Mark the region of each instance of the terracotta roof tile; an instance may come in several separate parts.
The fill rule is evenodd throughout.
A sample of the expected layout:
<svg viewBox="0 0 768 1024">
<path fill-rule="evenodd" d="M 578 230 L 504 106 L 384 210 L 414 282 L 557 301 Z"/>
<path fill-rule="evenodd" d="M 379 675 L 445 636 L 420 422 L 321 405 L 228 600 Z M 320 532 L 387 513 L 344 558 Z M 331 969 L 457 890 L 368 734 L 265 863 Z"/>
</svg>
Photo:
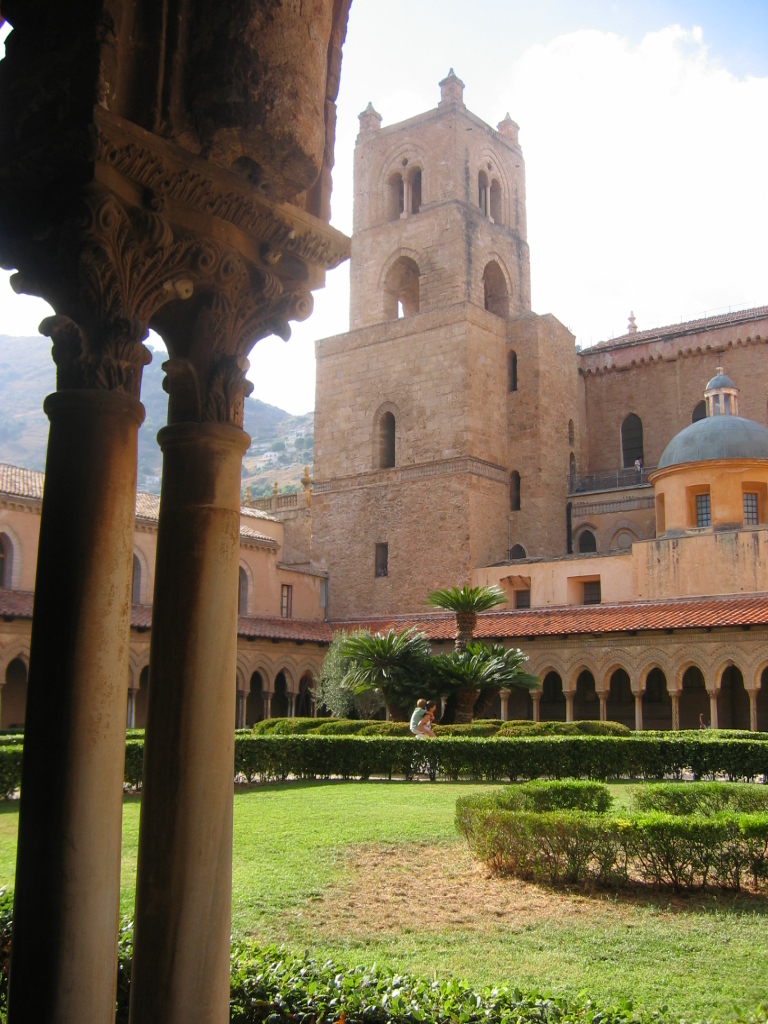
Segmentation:
<svg viewBox="0 0 768 1024">
<path fill-rule="evenodd" d="M 136 517 L 156 522 L 158 519 L 160 498 L 159 495 L 150 494 L 145 492 L 137 492 L 135 512 Z"/>
<path fill-rule="evenodd" d="M 257 540 L 271 547 L 277 548 L 279 546 L 277 541 L 258 531 L 248 526 L 241 525 L 240 530 L 240 536 L 246 539 Z"/>
<path fill-rule="evenodd" d="M 6 464 L 0 464 L 0 493 L 38 499 L 42 499 L 44 475 L 42 472 L 18 467 Z"/>
<path fill-rule="evenodd" d="M 248 617 L 242 616 L 238 620 L 238 635 L 243 637 L 257 639 L 257 638 L 328 642 L 332 639 L 332 630 L 329 623 L 317 620 L 307 620 L 265 616 Z"/>
<path fill-rule="evenodd" d="M 750 596 L 694 598 L 663 601 L 561 607 L 484 613 L 479 615 L 475 635 L 481 639 L 524 639 L 529 637 L 674 629 L 706 628 L 768 624 L 768 594 Z M 452 639 L 455 631 L 455 619 L 450 613 L 426 613 L 422 616 L 399 616 L 390 618 L 338 621 L 332 623 L 334 629 L 369 629 L 373 631 L 385 631 L 391 628 L 402 629 L 414 624 L 431 639 Z"/>
<path fill-rule="evenodd" d="M 626 347 L 644 341 L 697 332 L 701 330 L 715 329 L 724 326 L 768 318 L 768 306 L 761 306 L 726 314 L 702 318 L 668 325 L 621 336 L 600 342 L 593 346 L 581 350 L 581 355 L 587 355 L 597 351 L 618 347 Z"/>
</svg>

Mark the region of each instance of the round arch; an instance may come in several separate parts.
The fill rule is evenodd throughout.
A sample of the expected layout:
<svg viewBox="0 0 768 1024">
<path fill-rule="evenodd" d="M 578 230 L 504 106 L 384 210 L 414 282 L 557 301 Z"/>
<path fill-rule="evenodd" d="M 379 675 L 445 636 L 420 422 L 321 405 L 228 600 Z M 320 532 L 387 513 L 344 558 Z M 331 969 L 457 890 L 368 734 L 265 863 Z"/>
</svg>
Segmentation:
<svg viewBox="0 0 768 1024">
<path fill-rule="evenodd" d="M 8 547 L 7 556 L 10 556 L 9 572 L 6 579 L 0 580 L 0 585 L 9 590 L 15 590 L 20 589 L 23 551 L 21 540 L 15 529 L 7 522 L 1 522 L 0 527 L 0 537 L 5 536 Z"/>
<path fill-rule="evenodd" d="M 149 562 L 146 554 L 139 545 L 134 544 L 133 549 L 133 557 L 138 562 L 139 576 L 138 594 L 132 593 L 132 603 L 144 605 L 149 604 Z M 138 596 L 139 600 L 133 600 L 134 596 Z M 134 576 L 132 585 L 135 586 L 135 576 Z"/>
<path fill-rule="evenodd" d="M 389 401 L 382 402 L 374 413 L 372 420 L 371 444 L 372 458 L 371 464 L 373 470 L 394 467 L 402 458 L 397 441 L 399 433 L 398 427 L 401 423 L 400 409 L 393 403 Z"/>
</svg>

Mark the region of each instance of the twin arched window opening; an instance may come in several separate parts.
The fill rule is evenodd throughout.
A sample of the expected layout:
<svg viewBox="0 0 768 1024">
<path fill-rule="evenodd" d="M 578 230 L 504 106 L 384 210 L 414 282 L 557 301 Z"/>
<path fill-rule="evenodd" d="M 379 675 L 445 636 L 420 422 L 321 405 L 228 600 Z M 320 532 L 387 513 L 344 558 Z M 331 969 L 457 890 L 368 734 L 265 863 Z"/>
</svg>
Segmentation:
<svg viewBox="0 0 768 1024">
<path fill-rule="evenodd" d="M 643 428 L 641 419 L 633 413 L 624 418 L 621 428 L 622 462 L 623 468 L 633 468 L 637 462 L 643 463 Z"/>
<path fill-rule="evenodd" d="M 420 168 L 415 167 L 404 177 L 402 173 L 397 172 L 391 175 L 387 184 L 387 219 L 391 221 L 397 220 L 405 212 L 413 214 L 419 213 L 422 202 L 422 173 Z"/>
<path fill-rule="evenodd" d="M 378 463 L 380 469 L 393 468 L 395 464 L 396 450 L 396 421 L 392 412 L 387 411 L 382 414 L 379 421 L 379 456 Z"/>
<path fill-rule="evenodd" d="M 501 187 L 499 182 L 495 178 L 490 181 L 485 171 L 480 171 L 478 175 L 478 205 L 482 213 L 496 223 L 501 223 L 502 218 Z"/>
</svg>

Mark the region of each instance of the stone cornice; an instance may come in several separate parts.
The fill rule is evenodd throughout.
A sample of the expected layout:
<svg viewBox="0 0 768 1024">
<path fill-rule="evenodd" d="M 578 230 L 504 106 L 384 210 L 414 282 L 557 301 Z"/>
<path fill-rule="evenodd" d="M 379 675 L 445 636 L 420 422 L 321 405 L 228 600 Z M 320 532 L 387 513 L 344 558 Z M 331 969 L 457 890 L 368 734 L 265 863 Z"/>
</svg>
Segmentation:
<svg viewBox="0 0 768 1024">
<path fill-rule="evenodd" d="M 321 494 L 355 490 L 370 487 L 389 486 L 393 484 L 431 477 L 439 476 L 468 474 L 485 478 L 507 486 L 508 478 L 506 469 L 495 464 L 469 456 L 427 462 L 385 470 L 379 470 L 326 480 L 313 480 L 313 494 Z"/>
</svg>

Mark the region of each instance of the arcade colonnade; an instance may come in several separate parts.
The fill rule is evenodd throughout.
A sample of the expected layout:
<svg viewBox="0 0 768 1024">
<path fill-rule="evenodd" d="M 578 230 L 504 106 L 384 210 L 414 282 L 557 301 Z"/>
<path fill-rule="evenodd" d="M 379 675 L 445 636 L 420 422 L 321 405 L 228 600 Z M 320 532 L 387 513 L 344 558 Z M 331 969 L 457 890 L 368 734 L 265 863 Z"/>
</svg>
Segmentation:
<svg viewBox="0 0 768 1024">
<path fill-rule="evenodd" d="M 8 1011 L 9 1024 L 109 1024 L 115 1013 L 124 751 L 129 672 L 134 523 L 142 369 L 152 356 L 142 343 L 151 325 L 167 345 L 168 423 L 158 434 L 163 461 L 149 663 L 150 671 L 135 913 L 130 1018 L 132 1024 L 225 1024 L 229 1016 L 232 813 L 241 460 L 250 442 L 242 428 L 249 350 L 260 337 L 290 335 L 289 321 L 306 319 L 326 272 L 349 256 L 348 240 L 328 226 L 337 92 L 349 0 L 277 6 L 265 20 L 261 4 L 193 0 L 177 9 L 164 0 L 106 0 L 67 9 L 52 0 L 3 0 L 2 15 L 12 26 L 0 72 L 0 265 L 14 271 L 13 288 L 44 297 L 56 311 L 40 327 L 51 340 L 58 381 L 43 407 L 50 421 L 30 646 Z"/>
</svg>

